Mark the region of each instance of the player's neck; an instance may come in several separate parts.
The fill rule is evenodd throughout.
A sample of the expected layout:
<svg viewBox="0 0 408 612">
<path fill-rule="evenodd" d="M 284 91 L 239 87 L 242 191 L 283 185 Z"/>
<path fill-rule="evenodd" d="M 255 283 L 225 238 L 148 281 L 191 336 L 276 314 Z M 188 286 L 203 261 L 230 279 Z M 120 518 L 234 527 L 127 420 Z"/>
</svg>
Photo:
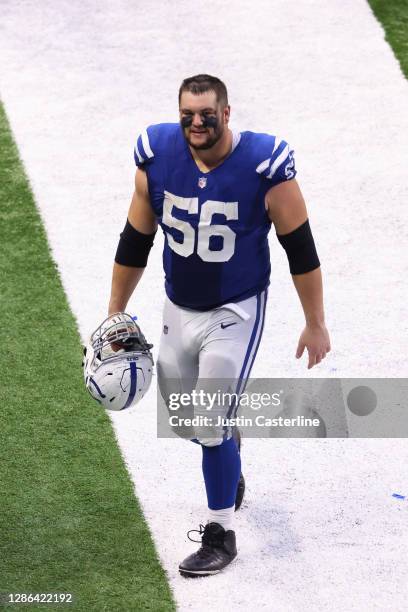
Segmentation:
<svg viewBox="0 0 408 612">
<path fill-rule="evenodd" d="M 233 139 L 231 130 L 228 127 L 220 139 L 211 149 L 197 150 L 190 147 L 190 150 L 196 163 L 202 171 L 210 170 L 221 164 L 230 153 L 232 148 L 232 141 Z"/>
</svg>

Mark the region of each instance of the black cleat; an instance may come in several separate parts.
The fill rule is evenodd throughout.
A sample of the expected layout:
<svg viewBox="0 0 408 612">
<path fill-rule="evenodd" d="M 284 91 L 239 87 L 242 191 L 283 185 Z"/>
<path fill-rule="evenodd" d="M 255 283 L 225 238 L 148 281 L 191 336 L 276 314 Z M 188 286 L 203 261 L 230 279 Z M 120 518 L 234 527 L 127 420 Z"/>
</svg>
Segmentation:
<svg viewBox="0 0 408 612">
<path fill-rule="evenodd" d="M 200 525 L 200 530 L 190 530 L 197 531 L 202 537 L 201 546 L 198 551 L 188 556 L 179 566 L 179 571 L 182 576 L 189 577 L 199 577 L 217 574 L 229 564 L 237 555 L 235 532 L 231 530 L 226 531 L 222 526 L 212 521 L 205 526 Z"/>
<path fill-rule="evenodd" d="M 235 511 L 237 511 L 241 506 L 243 499 L 245 491 L 245 480 L 243 475 L 242 472 L 241 472 L 238 484 L 235 502 Z"/>
<path fill-rule="evenodd" d="M 235 504 L 235 511 L 237 511 L 241 506 L 243 499 L 245 491 L 245 480 L 243 475 L 241 471 L 236 495 Z M 234 426 L 232 432 L 238 448 L 239 454 L 241 450 L 241 435 L 240 431 L 237 426 Z"/>
</svg>

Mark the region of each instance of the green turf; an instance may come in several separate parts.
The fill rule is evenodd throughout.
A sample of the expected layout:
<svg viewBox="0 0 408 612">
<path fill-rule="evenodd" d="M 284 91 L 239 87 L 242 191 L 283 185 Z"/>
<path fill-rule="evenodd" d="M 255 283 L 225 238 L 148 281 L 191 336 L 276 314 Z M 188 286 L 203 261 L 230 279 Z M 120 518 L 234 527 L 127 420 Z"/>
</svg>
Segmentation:
<svg viewBox="0 0 408 612">
<path fill-rule="evenodd" d="M 31 605 L 29 609 L 101 611 L 175 610 L 175 606 L 164 572 L 160 564 L 117 445 L 110 421 L 104 411 L 86 394 L 82 379 L 80 340 L 55 265 L 50 256 L 45 233 L 3 111 L 0 105 L 0 304 L 2 336 L 0 364 L 1 368 L 0 523 L 0 592 L 72 592 L 75 604 L 71 606 Z"/>
<path fill-rule="evenodd" d="M 408 78 L 408 0 L 367 0 L 377 18 L 383 26 L 385 31 L 386 37 L 400 63 L 403 72 L 406 78 Z"/>
</svg>

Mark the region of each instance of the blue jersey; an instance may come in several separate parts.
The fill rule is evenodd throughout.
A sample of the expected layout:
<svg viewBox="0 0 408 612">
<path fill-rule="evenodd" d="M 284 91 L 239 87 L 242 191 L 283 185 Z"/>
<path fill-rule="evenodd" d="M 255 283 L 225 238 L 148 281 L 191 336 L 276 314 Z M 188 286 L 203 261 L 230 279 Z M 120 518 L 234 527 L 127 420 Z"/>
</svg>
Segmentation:
<svg viewBox="0 0 408 612">
<path fill-rule="evenodd" d="M 146 170 L 151 204 L 165 236 L 163 259 L 166 292 L 170 300 L 180 306 L 198 310 L 208 310 L 226 303 L 240 301 L 261 292 L 269 285 L 270 259 L 267 235 L 271 226 L 264 203 L 266 192 L 273 186 L 295 177 L 293 152 L 285 141 L 271 135 L 247 131 L 235 134 L 232 153 L 218 166 L 209 172 L 201 172 L 194 160 L 179 123 L 164 123 L 150 126 L 138 137 L 135 148 L 135 163 Z"/>
</svg>

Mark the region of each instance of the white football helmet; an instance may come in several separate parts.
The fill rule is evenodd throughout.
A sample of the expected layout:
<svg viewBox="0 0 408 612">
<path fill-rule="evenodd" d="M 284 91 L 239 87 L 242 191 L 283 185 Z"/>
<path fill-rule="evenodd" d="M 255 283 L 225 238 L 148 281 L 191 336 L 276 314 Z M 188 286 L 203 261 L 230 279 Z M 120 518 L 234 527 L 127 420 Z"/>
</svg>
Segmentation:
<svg viewBox="0 0 408 612">
<path fill-rule="evenodd" d="M 92 334 L 88 344 L 84 349 L 85 358 L 83 363 L 85 384 L 92 397 L 107 409 L 117 411 L 125 409 L 139 402 L 148 390 L 151 383 L 154 362 L 150 351 L 152 345 L 148 344 L 135 320 L 128 313 L 120 312 L 108 317 Z"/>
</svg>

